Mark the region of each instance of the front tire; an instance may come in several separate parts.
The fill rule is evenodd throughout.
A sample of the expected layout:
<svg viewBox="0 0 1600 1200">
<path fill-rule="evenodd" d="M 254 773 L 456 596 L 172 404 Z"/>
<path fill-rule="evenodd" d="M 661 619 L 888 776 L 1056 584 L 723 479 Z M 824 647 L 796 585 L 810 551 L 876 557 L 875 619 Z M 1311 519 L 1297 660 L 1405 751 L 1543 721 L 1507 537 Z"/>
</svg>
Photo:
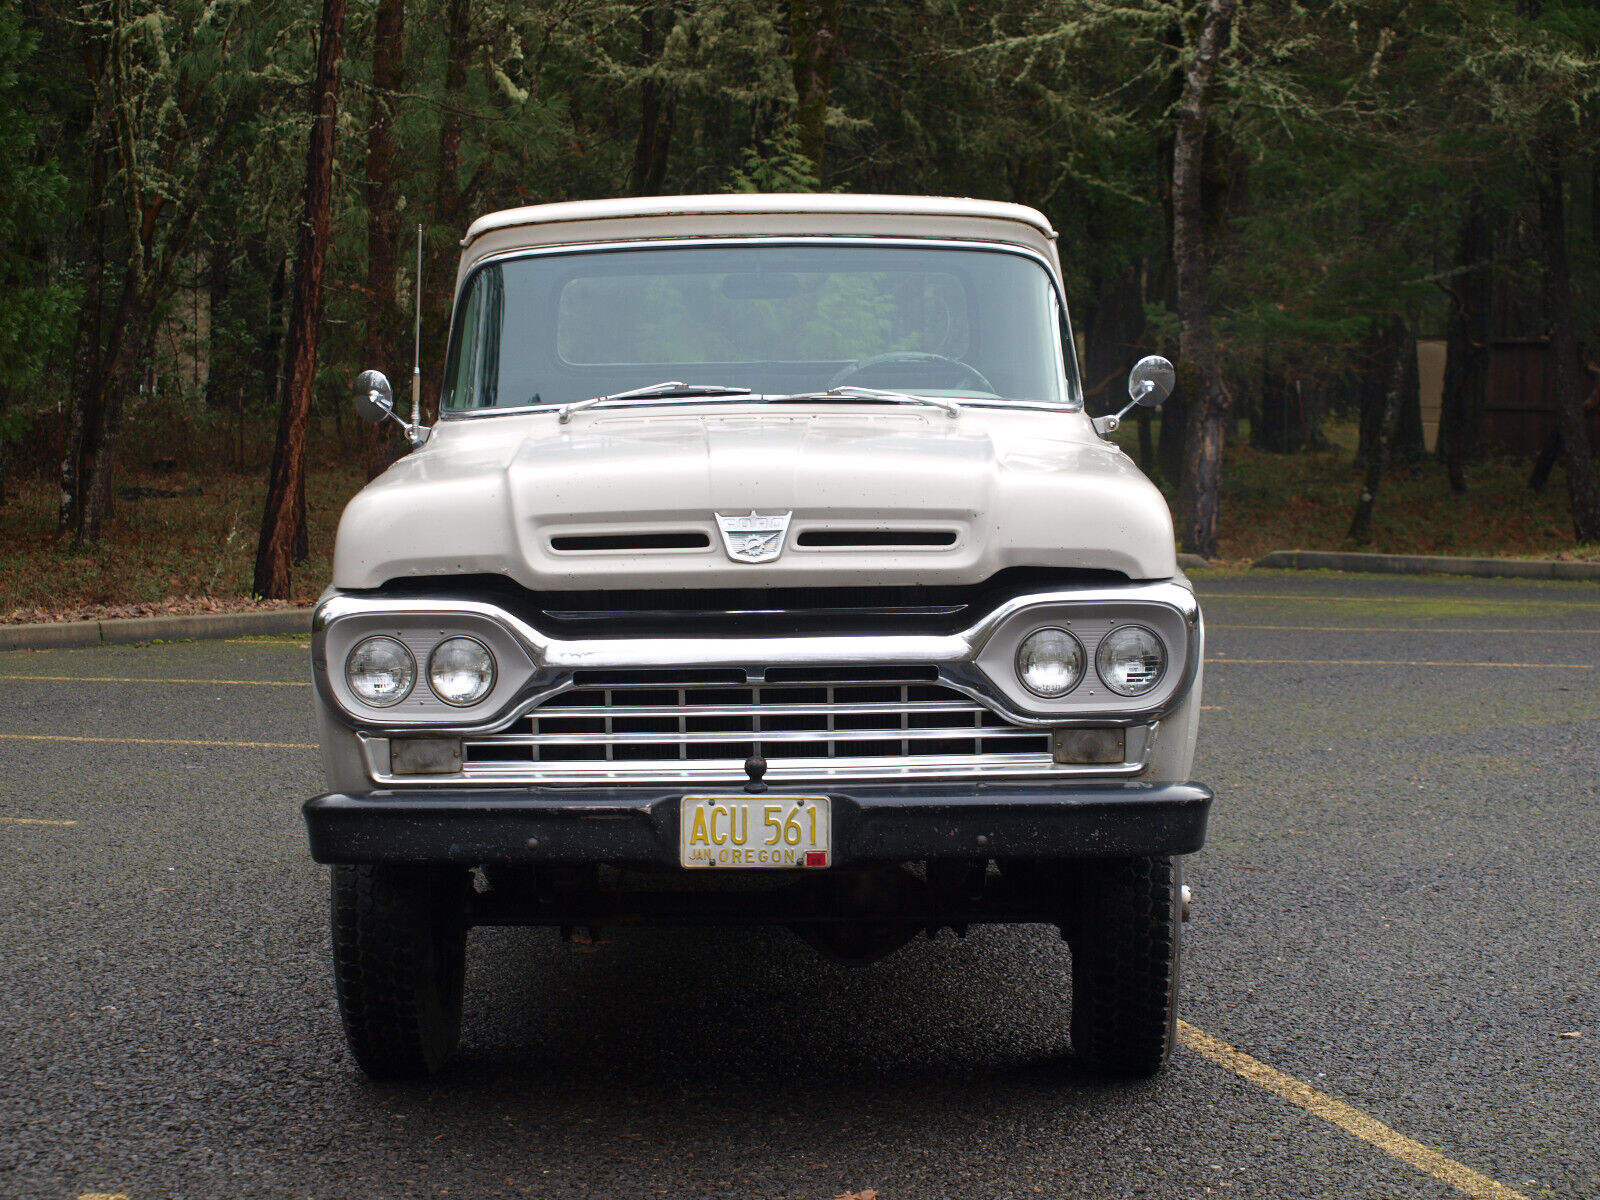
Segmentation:
<svg viewBox="0 0 1600 1200">
<path fill-rule="evenodd" d="M 433 868 L 366 864 L 334 866 L 332 876 L 332 941 L 338 1001 L 348 1046 L 364 1074 L 379 1080 L 421 1079 L 436 1073 L 452 1055 L 459 1041 L 465 973 L 466 905 L 471 883 L 468 872 Z"/>
<path fill-rule="evenodd" d="M 1181 860 L 1160 856 L 1087 863 L 1077 884 L 1073 919 L 1067 935 L 1072 952 L 1072 1043 L 1079 1060 L 1092 1071 L 1112 1076 L 1149 1077 L 1166 1065 L 1175 1038 L 1180 954 L 1181 904 Z"/>
</svg>

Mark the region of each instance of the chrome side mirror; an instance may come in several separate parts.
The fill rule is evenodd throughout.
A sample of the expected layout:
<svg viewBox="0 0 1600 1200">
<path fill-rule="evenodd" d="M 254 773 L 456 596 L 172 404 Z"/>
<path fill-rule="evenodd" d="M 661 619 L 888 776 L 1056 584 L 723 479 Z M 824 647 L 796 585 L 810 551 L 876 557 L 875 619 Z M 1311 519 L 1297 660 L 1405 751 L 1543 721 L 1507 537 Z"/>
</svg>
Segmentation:
<svg viewBox="0 0 1600 1200">
<path fill-rule="evenodd" d="M 1130 400 L 1118 413 L 1093 419 L 1094 429 L 1102 436 L 1107 436 L 1118 429 L 1124 416 L 1135 406 L 1157 407 L 1170 396 L 1176 381 L 1175 370 L 1171 362 L 1162 357 L 1152 355 L 1140 359 L 1130 371 L 1128 385 Z"/>
<path fill-rule="evenodd" d="M 413 421 L 408 423 L 394 411 L 394 399 L 392 386 L 384 374 L 376 370 L 366 370 L 358 376 L 355 384 L 354 407 L 359 417 L 371 423 L 380 423 L 386 420 L 394 420 L 405 432 L 413 448 L 421 446 L 427 441 L 430 430 L 422 427 L 417 413 L 420 376 L 414 372 L 413 383 Z"/>
<path fill-rule="evenodd" d="M 1157 408 L 1172 392 L 1176 382 L 1174 366 L 1163 357 L 1153 355 L 1140 359 L 1130 371 L 1128 388 L 1130 397 L 1134 403 Z"/>
<path fill-rule="evenodd" d="M 358 416 L 369 423 L 379 423 L 390 418 L 399 419 L 394 413 L 393 386 L 383 373 L 376 370 L 367 370 L 360 374 L 355 383 L 354 407 Z"/>
</svg>

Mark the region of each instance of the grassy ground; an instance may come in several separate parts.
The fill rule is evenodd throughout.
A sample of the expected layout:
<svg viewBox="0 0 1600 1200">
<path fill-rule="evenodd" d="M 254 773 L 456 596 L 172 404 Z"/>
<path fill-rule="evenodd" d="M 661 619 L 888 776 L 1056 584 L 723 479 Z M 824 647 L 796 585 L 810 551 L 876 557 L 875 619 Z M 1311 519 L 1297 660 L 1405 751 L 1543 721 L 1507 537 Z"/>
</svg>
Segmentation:
<svg viewBox="0 0 1600 1200">
<path fill-rule="evenodd" d="M 236 474 L 180 470 L 166 475 L 125 474 L 117 486 L 153 488 L 180 495 L 121 500 L 98 549 L 74 548 L 55 534 L 56 489 L 51 479 L 19 479 L 0 512 L 0 623 L 253 607 L 250 590 L 265 487 L 265 469 Z M 1371 545 L 1353 548 L 1343 539 L 1362 480 L 1353 458 L 1354 430 L 1334 428 L 1338 452 L 1279 457 L 1236 444 L 1229 451 L 1222 498 L 1219 563 L 1244 564 L 1273 549 L 1361 549 L 1391 553 L 1600 558 L 1600 547 L 1573 547 L 1563 476 L 1558 466 L 1541 497 L 1526 488 L 1528 463 L 1517 460 L 1486 462 L 1473 468 L 1467 495 L 1451 495 L 1440 467 L 1430 462 L 1395 468 L 1380 490 Z M 326 461 L 314 465 L 307 484 L 310 561 L 295 573 L 295 602 L 313 601 L 328 579 L 335 529 L 344 504 L 363 482 L 356 454 L 327 447 Z"/>
<path fill-rule="evenodd" d="M 1357 547 L 1344 538 L 1363 482 L 1363 470 L 1354 463 L 1354 430 L 1334 429 L 1337 452 L 1283 456 L 1236 445 L 1229 450 L 1224 477 L 1217 560 L 1244 564 L 1274 549 L 1358 550 L 1382 553 L 1545 558 L 1567 557 L 1600 558 L 1600 546 L 1574 547 L 1564 473 L 1558 465 L 1541 496 L 1526 487 L 1531 463 L 1518 459 L 1489 460 L 1471 467 L 1466 495 L 1451 493 L 1442 466 L 1432 460 L 1394 467 L 1383 480 L 1375 507 L 1371 544 Z"/>
<path fill-rule="evenodd" d="M 118 489 L 138 487 L 181 493 L 177 496 L 119 499 L 99 547 L 77 549 L 56 534 L 57 487 L 45 480 L 21 480 L 0 512 L 0 622 L 143 615 L 158 612 L 199 612 L 261 606 L 250 595 L 266 485 L 265 470 L 248 475 L 182 473 L 122 477 Z M 327 583 L 338 518 L 345 503 L 365 478 L 359 466 L 349 464 L 314 468 L 307 481 L 309 562 L 294 573 L 294 603 L 310 603 Z"/>
</svg>

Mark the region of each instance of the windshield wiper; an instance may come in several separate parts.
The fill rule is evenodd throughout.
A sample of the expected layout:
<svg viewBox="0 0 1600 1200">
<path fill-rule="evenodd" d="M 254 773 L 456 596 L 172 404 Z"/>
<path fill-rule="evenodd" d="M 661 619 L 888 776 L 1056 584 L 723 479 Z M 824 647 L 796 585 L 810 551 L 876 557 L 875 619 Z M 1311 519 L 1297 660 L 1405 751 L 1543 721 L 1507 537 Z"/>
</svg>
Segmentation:
<svg viewBox="0 0 1600 1200">
<path fill-rule="evenodd" d="M 933 406 L 944 411 L 949 418 L 955 419 L 961 411 L 960 403 L 948 398 L 927 396 L 910 393 L 846 385 L 831 388 L 824 391 L 806 392 L 777 396 L 762 397 L 764 401 L 777 402 L 816 399 L 861 399 L 879 402 Z"/>
<path fill-rule="evenodd" d="M 620 392 L 602 395 L 561 406 L 557 411 L 558 423 L 567 423 L 573 413 L 612 401 L 673 396 L 698 396 L 747 395 L 751 393 L 749 388 L 715 384 L 690 384 L 679 381 L 665 381 Z"/>
</svg>

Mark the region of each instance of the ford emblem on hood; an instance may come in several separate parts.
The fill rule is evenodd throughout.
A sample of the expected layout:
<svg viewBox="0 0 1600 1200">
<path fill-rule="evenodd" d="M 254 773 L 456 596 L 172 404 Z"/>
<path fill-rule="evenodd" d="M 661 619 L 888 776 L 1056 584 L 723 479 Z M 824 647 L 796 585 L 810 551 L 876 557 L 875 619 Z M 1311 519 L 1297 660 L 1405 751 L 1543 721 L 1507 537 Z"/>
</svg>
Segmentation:
<svg viewBox="0 0 1600 1200">
<path fill-rule="evenodd" d="M 715 514 L 729 557 L 737 562 L 762 563 L 775 560 L 781 555 L 793 511 L 781 514 L 759 515 L 753 510 L 747 516 Z"/>
</svg>

